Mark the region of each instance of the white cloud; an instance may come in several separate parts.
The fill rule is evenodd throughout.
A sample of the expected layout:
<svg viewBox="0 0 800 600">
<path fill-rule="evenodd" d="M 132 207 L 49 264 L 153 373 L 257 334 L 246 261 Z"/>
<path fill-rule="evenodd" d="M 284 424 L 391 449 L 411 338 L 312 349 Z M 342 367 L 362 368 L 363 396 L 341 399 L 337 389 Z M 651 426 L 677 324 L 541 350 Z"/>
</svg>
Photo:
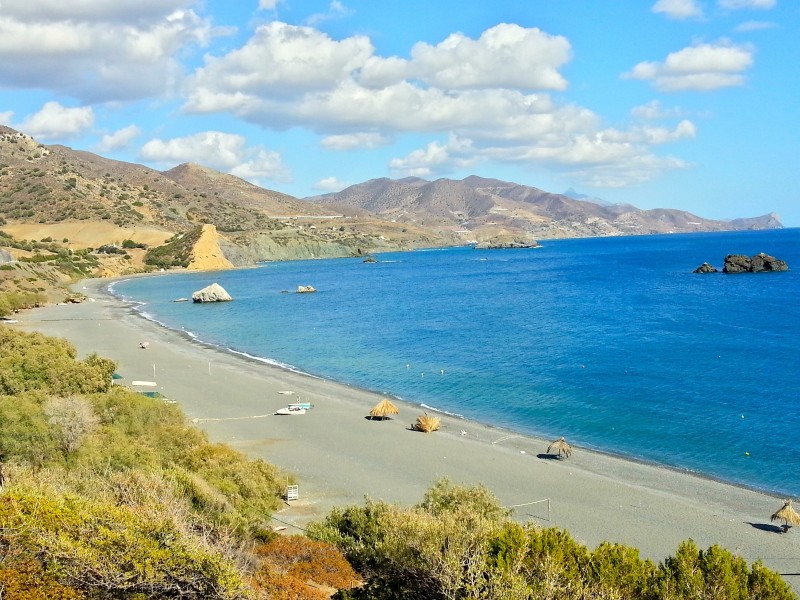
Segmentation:
<svg viewBox="0 0 800 600">
<path fill-rule="evenodd" d="M 68 108 L 55 101 L 46 103 L 37 113 L 29 116 L 16 128 L 33 137 L 43 140 L 74 137 L 82 133 L 87 129 L 92 127 L 94 123 L 94 114 L 91 107 L 84 107 Z"/>
<path fill-rule="evenodd" d="M 233 51 L 221 58 L 208 58 L 204 67 L 195 73 L 193 95 L 209 91 L 218 94 L 250 94 L 281 97 L 289 96 L 307 91 L 328 89 L 351 76 L 374 52 L 370 40 L 363 36 L 355 36 L 340 42 L 335 41 L 325 34 L 309 27 L 294 26 L 279 22 L 272 22 L 258 28 L 253 37 L 241 48 Z"/>
<path fill-rule="evenodd" d="M 0 112 L 0 124 L 4 124 L 8 125 L 12 121 L 14 113 L 13 111 L 8 111 L 4 112 Z"/>
<path fill-rule="evenodd" d="M 557 70 L 570 60 L 570 45 L 566 38 L 547 34 L 536 28 L 526 28 L 513 24 L 500 24 L 483 32 L 479 39 L 474 40 L 460 33 L 453 34 L 435 47 L 425 43 L 418 43 L 412 48 L 411 70 L 414 75 L 431 84 L 444 89 L 492 88 L 497 87 L 537 90 L 549 89 L 565 90 L 568 82 Z"/>
<path fill-rule="evenodd" d="M 730 10 L 749 9 L 753 9 L 766 10 L 774 8 L 776 4 L 776 0 L 718 0 L 718 4 L 721 8 Z"/>
<path fill-rule="evenodd" d="M 268 150 L 261 148 L 248 149 L 246 154 L 245 161 L 230 170 L 230 174 L 237 176 L 255 183 L 263 179 L 269 179 L 279 181 L 286 182 L 291 180 L 290 173 L 283 163 L 281 156 L 278 152 Z"/>
<path fill-rule="evenodd" d="M 318 181 L 313 185 L 313 189 L 326 192 L 332 192 L 339 191 L 349 186 L 349 183 L 341 181 L 335 175 L 330 177 L 324 178 Z"/>
<path fill-rule="evenodd" d="M 200 18 L 193 11 L 182 8 L 189 0 L 146 0 L 142 3 L 114 2 L 107 0 L 82 0 L 78 2 L 3 0 L 0 21 L 0 78 L 8 88 L 43 88 L 87 102 L 132 99 L 164 94 L 175 86 L 182 73 L 177 57 L 189 46 L 206 44 L 214 33 L 208 21 Z"/>
<path fill-rule="evenodd" d="M 252 181 L 264 178 L 284 181 L 288 179 L 289 174 L 277 152 L 267 150 L 261 146 L 248 146 L 246 138 L 239 135 L 215 131 L 207 131 L 184 137 L 175 138 L 168 140 L 154 139 L 147 142 L 141 149 L 139 154 L 143 160 L 168 165 L 190 162 L 196 163 L 238 176 Z"/>
<path fill-rule="evenodd" d="M 598 115 L 582 106 L 557 102 L 546 90 L 564 90 L 568 83 L 559 70 L 570 60 L 571 48 L 567 39 L 534 29 L 501 23 L 473 39 L 457 32 L 438 44 L 416 44 L 407 58 L 378 56 L 369 38 L 359 35 L 337 40 L 313 28 L 274 22 L 260 26 L 242 47 L 220 56 L 209 56 L 189 81 L 185 113 L 225 112 L 262 127 L 280 130 L 301 126 L 322 135 L 321 147 L 333 151 L 376 147 L 407 131 L 431 136 L 421 148 L 392 160 L 389 166 L 395 173 L 426 175 L 466 167 L 485 160 L 545 165 L 557 169 L 574 169 L 583 164 L 601 164 L 610 171 L 620 162 L 642 165 L 637 181 L 676 163 L 653 156 L 650 147 L 690 137 L 689 126 L 669 128 L 633 126 L 629 131 L 603 130 Z"/>
<path fill-rule="evenodd" d="M 140 134 L 140 128 L 133 124 L 109 134 L 103 135 L 101 142 L 97 145 L 97 150 L 101 152 L 107 152 L 116 150 L 127 147 L 132 140 Z"/>
<path fill-rule="evenodd" d="M 637 119 L 650 120 L 659 120 L 679 117 L 683 115 L 683 111 L 679 107 L 664 108 L 658 99 L 650 102 L 636 107 L 631 110 L 631 114 Z"/>
<path fill-rule="evenodd" d="M 621 131 L 613 129 L 609 129 L 602 132 L 598 139 L 603 142 L 644 144 L 648 146 L 659 145 L 678 141 L 683 139 L 696 137 L 696 127 L 690 120 L 681 120 L 674 129 L 670 129 L 662 127 L 642 126 L 634 127 L 626 131 Z"/>
<path fill-rule="evenodd" d="M 332 0 L 326 13 L 317 13 L 313 15 L 306 20 L 306 24 L 313 26 L 319 25 L 322 22 L 350 15 L 353 11 L 348 8 L 339 0 Z"/>
<path fill-rule="evenodd" d="M 277 6 L 282 0 L 259 0 L 259 10 L 274 10 Z"/>
<path fill-rule="evenodd" d="M 331 135 L 322 139 L 321 146 L 329 150 L 340 151 L 347 151 L 368 148 L 374 148 L 389 144 L 389 139 L 379 133 L 371 132 L 360 132 L 349 134 Z"/>
<path fill-rule="evenodd" d="M 195 4 L 195 0 L 138 0 L 134 2 L 122 2 L 111 0 L 71 0 L 67 2 L 60 0 L 2 0 L 2 12 L 4 17 L 25 20 L 31 19 L 40 22 L 105 22 L 128 23 L 132 20 L 153 22 L 159 20 L 162 16 Z"/>
<path fill-rule="evenodd" d="M 697 0 L 658 0 L 653 6 L 651 10 L 655 13 L 661 13 L 672 19 L 678 19 L 699 18 L 703 16 L 703 10 Z"/>
<path fill-rule="evenodd" d="M 745 32 L 762 30 L 773 29 L 777 27 L 777 23 L 773 22 L 761 21 L 748 21 L 740 24 L 734 28 L 734 31 L 739 32 Z"/>
<path fill-rule="evenodd" d="M 651 81 L 657 89 L 667 92 L 683 91 L 687 90 L 708 91 L 742 85 L 745 81 L 743 72 L 753 64 L 753 52 L 748 46 L 737 46 L 723 41 L 716 44 L 703 44 L 686 48 L 668 55 L 663 62 L 643 62 L 636 65 L 630 72 L 623 74 L 623 77 Z"/>
</svg>

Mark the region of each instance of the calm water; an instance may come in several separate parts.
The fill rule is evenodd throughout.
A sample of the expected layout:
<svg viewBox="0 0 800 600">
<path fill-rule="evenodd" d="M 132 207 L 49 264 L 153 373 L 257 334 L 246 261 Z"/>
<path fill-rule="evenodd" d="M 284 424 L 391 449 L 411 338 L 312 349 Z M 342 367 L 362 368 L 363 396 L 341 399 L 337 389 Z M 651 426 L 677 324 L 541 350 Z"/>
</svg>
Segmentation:
<svg viewBox="0 0 800 600">
<path fill-rule="evenodd" d="M 692 471 L 775 492 L 800 496 L 800 230 L 545 241 L 540 249 L 479 251 L 466 248 L 383 254 L 374 265 L 351 259 L 267 263 L 259 268 L 227 272 L 172 275 L 119 282 L 113 290 L 125 298 L 142 302 L 141 312 L 171 328 L 189 331 L 204 341 L 315 374 L 391 394 L 413 402 L 526 433 L 564 437 L 576 444 Z M 691 271 L 705 260 L 721 268 L 725 254 L 765 252 L 786 260 L 793 270 L 784 273 L 695 275 Z M 172 302 L 216 281 L 233 296 L 234 302 L 205 305 Z M 316 294 L 281 293 L 309 283 L 319 290 Z"/>
</svg>

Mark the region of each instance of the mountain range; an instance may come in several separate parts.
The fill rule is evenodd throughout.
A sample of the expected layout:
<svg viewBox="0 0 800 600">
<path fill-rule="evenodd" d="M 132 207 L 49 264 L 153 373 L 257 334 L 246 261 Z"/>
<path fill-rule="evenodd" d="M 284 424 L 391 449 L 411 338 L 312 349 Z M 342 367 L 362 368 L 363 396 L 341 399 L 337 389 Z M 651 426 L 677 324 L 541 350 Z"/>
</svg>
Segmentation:
<svg viewBox="0 0 800 600">
<path fill-rule="evenodd" d="M 203 166 L 187 163 L 162 172 L 139 164 L 118 161 L 59 145 L 43 145 L 24 133 L 0 125 L 0 226 L 4 233 L 20 240 L 57 241 L 72 251 L 130 242 L 129 261 L 121 264 L 132 270 L 142 267 L 135 248 L 161 246 L 174 237 L 214 226 L 214 244 L 219 246 L 219 255 L 235 267 L 268 260 L 362 255 L 366 253 L 481 242 L 529 241 L 556 238 L 773 228 L 783 227 L 775 214 L 725 221 L 707 219 L 675 209 L 642 210 L 630 205 L 613 205 L 578 195 L 554 194 L 534 187 L 471 175 L 463 180 L 410 178 L 369 180 L 335 193 L 301 199 L 259 186 Z M 191 255 L 184 262 L 192 264 Z"/>
<path fill-rule="evenodd" d="M 771 213 L 762 216 L 728 221 L 707 219 L 685 211 L 670 209 L 643 210 L 629 204 L 611 204 L 596 200 L 584 199 L 573 192 L 572 196 L 547 192 L 534 187 L 471 175 L 463 180 L 440 179 L 429 181 L 415 177 L 396 180 L 381 178 L 350 186 L 340 192 L 307 198 L 311 202 L 330 206 L 334 210 L 353 211 L 357 214 L 370 214 L 392 221 L 418 224 L 440 230 L 450 230 L 468 241 L 513 236 L 536 239 L 732 230 L 782 228 L 778 215 Z"/>
</svg>

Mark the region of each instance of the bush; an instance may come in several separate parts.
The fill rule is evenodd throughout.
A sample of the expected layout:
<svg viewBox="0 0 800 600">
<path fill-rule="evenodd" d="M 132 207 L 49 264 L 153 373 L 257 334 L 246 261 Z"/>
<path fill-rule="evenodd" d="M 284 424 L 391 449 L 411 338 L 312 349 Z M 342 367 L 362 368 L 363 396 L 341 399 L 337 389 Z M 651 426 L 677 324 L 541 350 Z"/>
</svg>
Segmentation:
<svg viewBox="0 0 800 600">
<path fill-rule="evenodd" d="M 109 390 L 111 384 L 111 377 L 116 367 L 115 362 L 92 355 L 81 361 L 75 361 L 76 351 L 73 345 L 65 340 L 46 337 L 38 333 L 29 333 L 3 328 L 0 331 L 0 344 L 3 348 L 3 353 L 0 357 L 0 394 L 15 394 L 30 390 L 41 390 L 53 395 L 88 394 Z"/>
<path fill-rule="evenodd" d="M 365 580 L 365 585 L 338 594 L 336 598 L 356 600 L 399 599 L 403 598 L 513 600 L 624 600 L 797 600 L 790 588 L 777 574 L 756 563 L 750 569 L 745 561 L 716 546 L 700 552 L 691 541 L 682 544 L 675 555 L 658 566 L 640 558 L 637 549 L 605 542 L 592 552 L 561 529 L 539 529 L 533 524 L 521 525 L 512 521 L 484 487 L 458 487 L 444 479 L 432 487 L 418 506 L 406 509 L 379 502 L 366 501 L 365 506 L 336 509 L 323 521 L 308 528 L 313 538 L 334 542 Z"/>
<path fill-rule="evenodd" d="M 91 404 L 88 400 L 80 397 L 72 396 L 68 397 L 55 397 L 48 400 L 42 408 L 49 424 L 55 428 L 57 437 L 64 452 L 73 453 L 79 448 L 85 437 L 93 432 L 99 424 L 99 419 L 95 413 Z"/>
<path fill-rule="evenodd" d="M 141 593 L 154 598 L 166 597 L 232 599 L 245 597 L 244 584 L 233 564 L 197 540 L 184 536 L 170 521 L 141 517 L 129 508 L 91 501 L 74 496 L 44 497 L 29 493 L 11 492 L 0 497 L 0 520 L 4 525 L 1 535 L 3 545 L 12 544 L 18 550 L 39 558 L 43 570 L 57 576 L 59 581 L 74 588 L 111 597 Z"/>
<path fill-rule="evenodd" d="M 310 539 L 304 536 L 277 536 L 272 540 L 256 548 L 255 555 L 262 562 L 253 578 L 257 586 L 270 592 L 270 598 L 279 597 L 293 589 L 298 589 L 304 592 L 304 597 L 315 597 L 316 590 L 308 586 L 309 581 L 319 585 L 337 589 L 351 589 L 360 583 L 360 579 L 338 549 L 330 544 Z M 328 598 L 325 594 L 320 598 Z"/>
</svg>

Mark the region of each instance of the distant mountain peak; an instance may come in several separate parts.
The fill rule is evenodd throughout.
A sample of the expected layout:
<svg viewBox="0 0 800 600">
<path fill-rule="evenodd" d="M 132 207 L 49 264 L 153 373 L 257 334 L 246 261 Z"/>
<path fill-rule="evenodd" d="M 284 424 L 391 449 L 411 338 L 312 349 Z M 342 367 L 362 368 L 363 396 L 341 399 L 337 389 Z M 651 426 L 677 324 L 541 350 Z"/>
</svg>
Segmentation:
<svg viewBox="0 0 800 600">
<path fill-rule="evenodd" d="M 606 236 L 782 227 L 776 215 L 726 221 L 705 219 L 684 211 L 669 209 L 643 210 L 629 204 L 613 204 L 598 198 L 592 198 L 571 188 L 564 194 L 550 193 L 534 187 L 475 175 L 460 180 L 441 178 L 431 182 L 414 176 L 397 180 L 381 178 L 354 185 L 339 192 L 305 199 L 312 202 L 337 206 L 343 210 L 354 209 L 365 210 L 381 218 L 457 232 L 467 240 L 503 235 L 535 236 L 540 238 Z"/>
</svg>

